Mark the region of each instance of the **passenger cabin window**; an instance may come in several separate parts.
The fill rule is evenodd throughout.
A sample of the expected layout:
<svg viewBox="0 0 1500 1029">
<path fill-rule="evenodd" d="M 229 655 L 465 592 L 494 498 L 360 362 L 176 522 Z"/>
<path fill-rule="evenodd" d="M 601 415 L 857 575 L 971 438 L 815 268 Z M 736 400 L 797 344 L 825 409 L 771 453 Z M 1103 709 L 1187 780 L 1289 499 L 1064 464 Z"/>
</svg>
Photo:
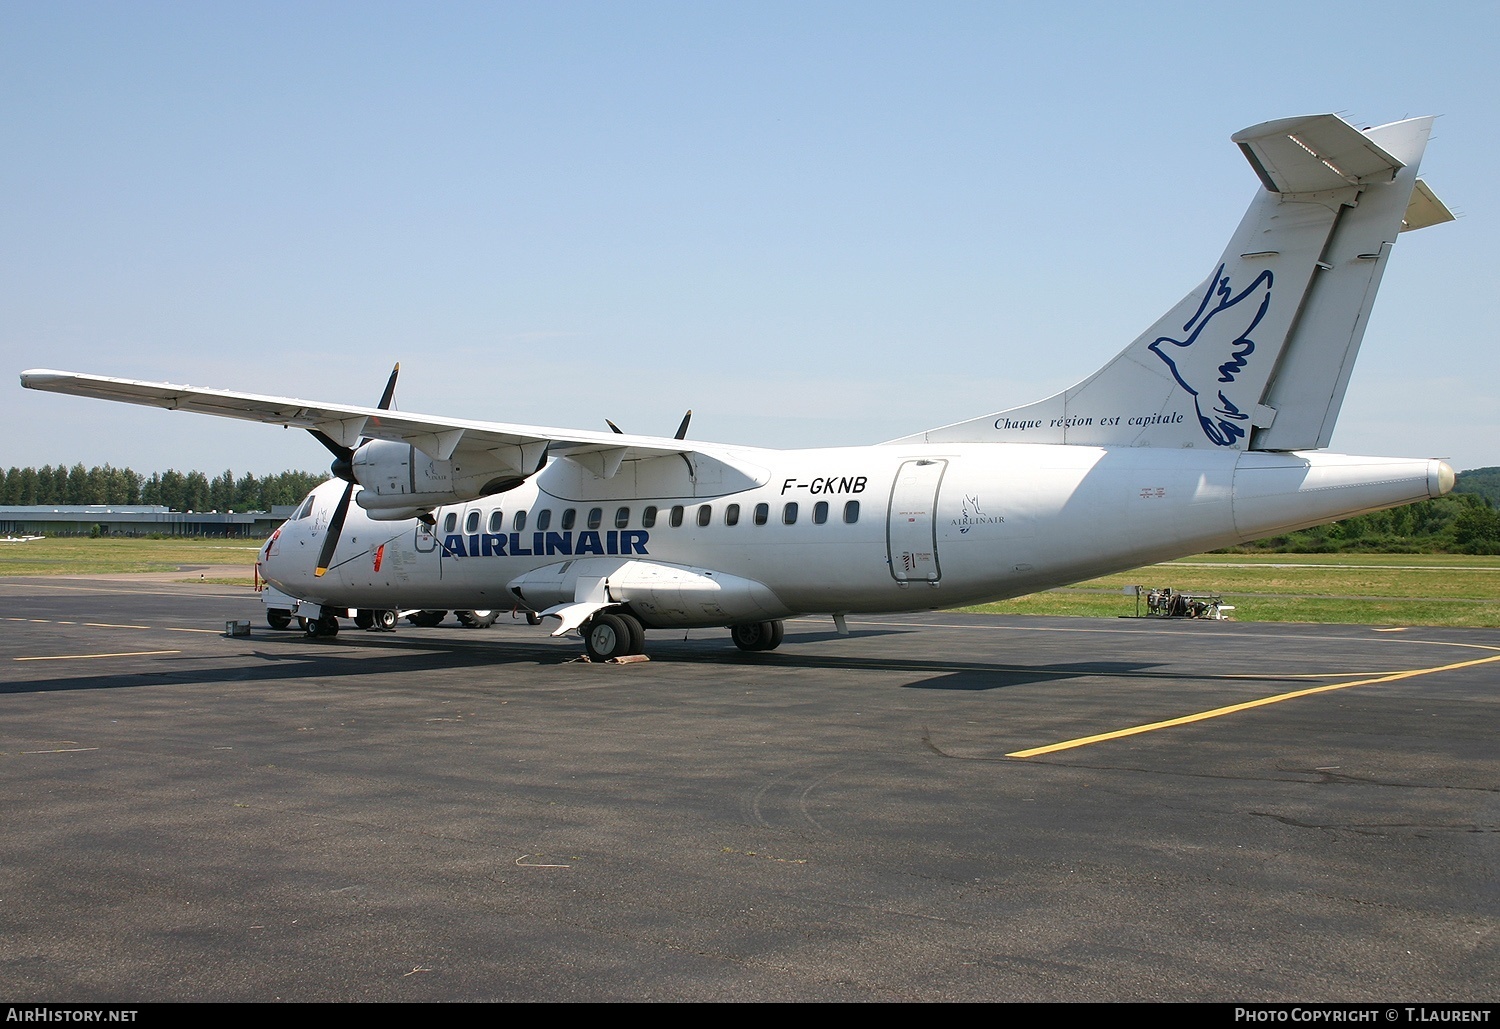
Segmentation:
<svg viewBox="0 0 1500 1029">
<path fill-rule="evenodd" d="M 856 500 L 851 500 L 846 503 L 844 509 L 844 522 L 850 524 L 857 523 L 860 511 L 860 502 Z"/>
<path fill-rule="evenodd" d="M 565 531 L 573 529 L 576 521 L 576 509 L 569 508 L 564 510 L 561 517 L 561 529 Z"/>
<path fill-rule="evenodd" d="M 642 527 L 648 529 L 654 527 L 658 509 L 654 506 L 648 506 L 643 509 L 642 518 Z"/>
<path fill-rule="evenodd" d="M 736 504 L 730 504 L 726 507 L 725 514 L 725 524 L 732 527 L 738 523 L 740 511 L 740 505 Z"/>
<path fill-rule="evenodd" d="M 798 515 L 798 504 L 795 502 L 789 502 L 784 506 L 782 519 L 784 524 L 791 525 L 796 523 Z"/>
<path fill-rule="evenodd" d="M 519 510 L 515 512 L 513 520 L 513 529 L 517 532 L 525 529 L 527 518 L 527 513 L 523 510 Z"/>
<path fill-rule="evenodd" d="M 710 525 L 712 514 L 712 505 L 705 504 L 699 507 L 697 517 L 697 522 L 700 527 L 706 527 Z"/>
<path fill-rule="evenodd" d="M 602 508 L 593 508 L 588 512 L 587 521 L 587 528 L 593 530 L 599 528 L 602 523 Z"/>
<path fill-rule="evenodd" d="M 825 524 L 828 518 L 829 504 L 825 501 L 820 501 L 815 504 L 813 519 L 816 524 Z"/>
<path fill-rule="evenodd" d="M 764 525 L 768 522 L 769 506 L 767 503 L 758 503 L 754 509 L 754 524 L 759 525 Z"/>
<path fill-rule="evenodd" d="M 478 532 L 481 516 L 479 510 L 473 510 L 468 513 L 465 520 L 465 532 L 471 534 Z"/>
<path fill-rule="evenodd" d="M 538 514 L 536 525 L 537 531 L 544 531 L 550 528 L 551 518 L 551 509 L 542 509 Z"/>
<path fill-rule="evenodd" d="M 674 528 L 679 527 L 683 524 L 684 516 L 684 507 L 681 505 L 676 505 L 672 507 L 669 520 L 670 526 Z"/>
<path fill-rule="evenodd" d="M 630 514 L 630 507 L 621 507 L 616 510 L 614 522 L 616 528 L 623 529 L 628 526 Z"/>
<path fill-rule="evenodd" d="M 503 511 L 499 509 L 495 509 L 490 515 L 488 522 L 488 533 L 498 533 L 502 531 L 503 527 Z"/>
<path fill-rule="evenodd" d="M 457 512 L 449 512 L 444 519 L 444 534 L 451 534 L 455 532 L 457 525 Z"/>
</svg>

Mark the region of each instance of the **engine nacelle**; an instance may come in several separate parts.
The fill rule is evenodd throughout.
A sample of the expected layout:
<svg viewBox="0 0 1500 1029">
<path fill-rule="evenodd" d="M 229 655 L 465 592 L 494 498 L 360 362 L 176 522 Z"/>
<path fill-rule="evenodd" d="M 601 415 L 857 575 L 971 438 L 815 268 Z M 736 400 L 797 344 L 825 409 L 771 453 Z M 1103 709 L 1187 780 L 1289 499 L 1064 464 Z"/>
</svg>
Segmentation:
<svg viewBox="0 0 1500 1029">
<path fill-rule="evenodd" d="M 433 458 L 411 445 L 392 441 L 374 440 L 361 445 L 353 454 L 351 473 L 362 489 L 355 497 L 356 503 L 375 520 L 400 520 L 428 512 L 440 506 L 468 501 L 513 489 L 534 472 L 534 468 L 523 472 L 484 451 L 459 451 L 446 461 Z"/>
</svg>

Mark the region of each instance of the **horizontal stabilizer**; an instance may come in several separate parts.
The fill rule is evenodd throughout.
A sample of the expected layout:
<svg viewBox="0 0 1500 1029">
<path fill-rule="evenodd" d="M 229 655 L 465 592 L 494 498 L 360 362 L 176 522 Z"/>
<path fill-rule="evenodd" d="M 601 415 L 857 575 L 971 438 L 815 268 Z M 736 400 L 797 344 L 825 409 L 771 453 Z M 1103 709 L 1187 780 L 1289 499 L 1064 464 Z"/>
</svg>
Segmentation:
<svg viewBox="0 0 1500 1029">
<path fill-rule="evenodd" d="M 1411 231 L 1455 220 L 1455 216 L 1433 192 L 1423 179 L 1417 178 L 1400 231 Z"/>
<path fill-rule="evenodd" d="M 1315 115 L 1270 121 L 1243 130 L 1230 137 L 1240 147 L 1269 191 L 1284 194 L 1310 193 L 1376 181 L 1388 181 L 1393 173 L 1403 167 L 1403 163 L 1378 146 L 1365 134 L 1335 115 Z"/>
</svg>

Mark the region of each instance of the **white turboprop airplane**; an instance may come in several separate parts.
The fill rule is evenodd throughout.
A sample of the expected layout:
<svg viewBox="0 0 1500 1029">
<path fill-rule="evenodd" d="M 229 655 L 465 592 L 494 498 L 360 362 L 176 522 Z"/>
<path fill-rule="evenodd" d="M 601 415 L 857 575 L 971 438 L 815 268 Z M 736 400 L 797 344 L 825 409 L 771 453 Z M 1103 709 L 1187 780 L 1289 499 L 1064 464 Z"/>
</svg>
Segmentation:
<svg viewBox="0 0 1500 1029">
<path fill-rule="evenodd" d="M 1098 372 L 1047 399 L 868 447 L 780 451 L 701 442 L 669 438 L 452 419 L 389 410 L 394 374 L 378 407 L 368 408 L 45 370 L 24 371 L 21 384 L 30 388 L 304 428 L 335 453 L 334 472 L 266 543 L 258 561 L 265 580 L 306 605 L 309 635 L 333 634 L 350 610 L 524 608 L 555 618 L 555 636 L 577 628 L 596 660 L 642 652 L 644 628 L 727 627 L 742 650 L 769 650 L 781 643 L 785 617 L 828 613 L 842 632 L 847 613 L 925 610 L 1001 599 L 1443 494 L 1453 488 L 1454 471 L 1441 460 L 1356 457 L 1325 453 L 1380 280 L 1398 233 L 1453 219 L 1416 174 L 1433 119 L 1417 118 L 1360 131 L 1332 114 L 1260 123 L 1233 136 L 1264 184 L 1208 278 Z"/>
</svg>

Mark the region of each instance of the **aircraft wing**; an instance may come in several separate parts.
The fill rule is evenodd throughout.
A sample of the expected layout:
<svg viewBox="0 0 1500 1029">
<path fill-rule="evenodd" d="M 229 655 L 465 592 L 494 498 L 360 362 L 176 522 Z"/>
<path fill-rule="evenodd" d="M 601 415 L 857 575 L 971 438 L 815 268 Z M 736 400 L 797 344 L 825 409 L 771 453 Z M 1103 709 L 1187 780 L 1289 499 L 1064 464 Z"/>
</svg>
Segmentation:
<svg viewBox="0 0 1500 1029">
<path fill-rule="evenodd" d="M 457 451 L 484 452 L 504 461 L 525 476 L 534 471 L 544 452 L 582 460 L 585 464 L 612 475 L 621 462 L 696 451 L 695 444 L 668 438 L 458 419 L 166 383 L 142 381 L 35 368 L 21 373 L 21 384 L 27 388 L 318 431 L 347 447 L 356 447 L 361 437 L 407 443 L 436 460 L 447 460 Z"/>
</svg>

